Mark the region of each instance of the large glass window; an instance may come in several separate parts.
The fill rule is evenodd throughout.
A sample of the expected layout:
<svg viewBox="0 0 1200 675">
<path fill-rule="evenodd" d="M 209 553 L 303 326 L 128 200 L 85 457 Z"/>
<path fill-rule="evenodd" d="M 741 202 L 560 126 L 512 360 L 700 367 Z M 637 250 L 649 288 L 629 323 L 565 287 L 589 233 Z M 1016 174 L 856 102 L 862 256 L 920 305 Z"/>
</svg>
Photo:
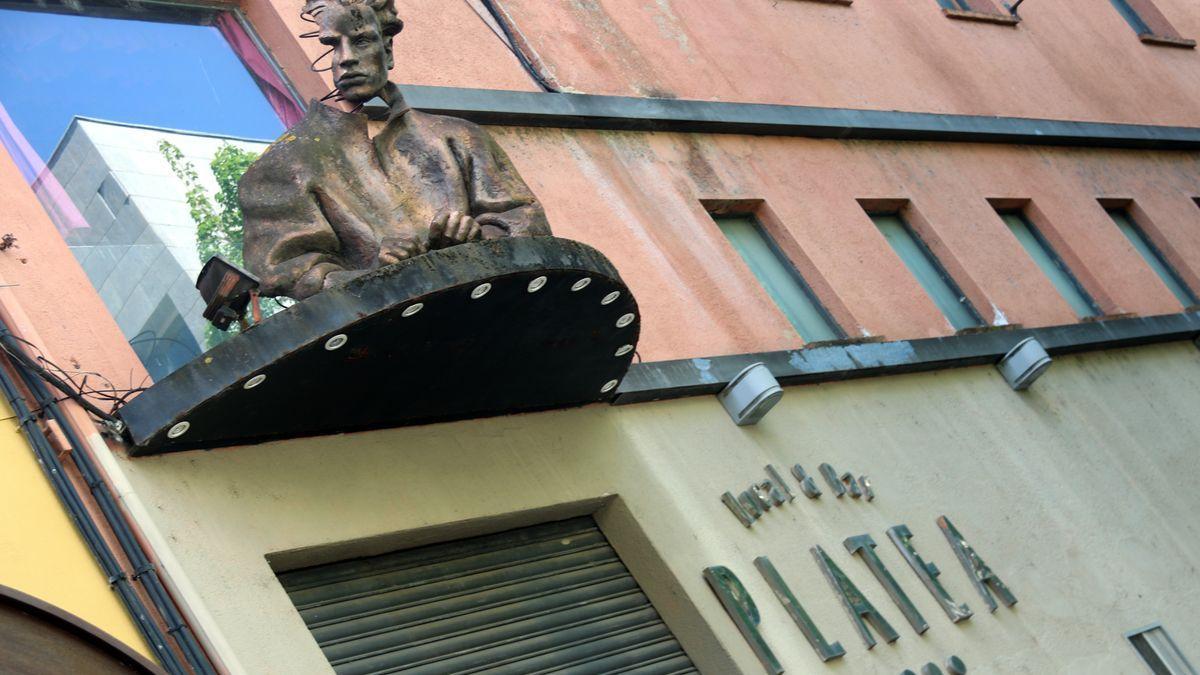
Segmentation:
<svg viewBox="0 0 1200 675">
<path fill-rule="evenodd" d="M 803 339 L 807 342 L 829 341 L 844 338 L 844 334 L 817 299 L 811 289 L 774 241 L 753 216 L 715 216 L 716 220 L 722 232 Z"/>
<path fill-rule="evenodd" d="M 898 213 L 885 214 L 872 214 L 871 218 L 890 245 L 954 328 L 958 330 L 981 326 L 983 322 L 972 304 L 931 252 Z"/>
<path fill-rule="evenodd" d="M 242 171 L 287 125 L 299 119 L 302 109 L 239 18 L 230 12 L 142 2 L 55 2 L 0 5 L 0 141 L 20 168 L 103 301 L 154 379 L 159 379 L 197 356 L 221 338 L 202 318 L 203 305 L 193 283 L 204 261 L 217 252 L 240 263 L 240 216 L 233 193 Z"/>
<path fill-rule="evenodd" d="M 1161 252 L 1143 231 L 1125 208 L 1106 208 L 1107 212 L 1135 249 L 1185 308 L 1198 304 L 1197 297 L 1174 268 L 1168 262 Z"/>
<path fill-rule="evenodd" d="M 1062 260 L 1033 224 L 1019 211 L 1001 211 L 1000 215 L 1021 245 L 1080 318 L 1098 316 L 1100 311 L 1094 300 L 1086 291 Z"/>
</svg>

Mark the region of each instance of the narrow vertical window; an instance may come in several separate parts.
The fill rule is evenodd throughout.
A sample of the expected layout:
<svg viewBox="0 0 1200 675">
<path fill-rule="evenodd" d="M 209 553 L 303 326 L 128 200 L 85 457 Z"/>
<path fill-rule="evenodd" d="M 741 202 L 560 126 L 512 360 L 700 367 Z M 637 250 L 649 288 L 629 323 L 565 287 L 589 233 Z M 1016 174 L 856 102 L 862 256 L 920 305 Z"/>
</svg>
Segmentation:
<svg viewBox="0 0 1200 675">
<path fill-rule="evenodd" d="M 1174 268 L 1170 265 L 1160 251 L 1137 224 L 1126 208 L 1105 208 L 1109 215 L 1141 256 L 1185 308 L 1198 304 L 1197 297 Z"/>
<path fill-rule="evenodd" d="M 968 299 L 919 237 L 897 213 L 884 214 L 871 214 L 871 218 L 896 253 L 955 329 L 959 330 L 983 325 L 983 321 Z"/>
<path fill-rule="evenodd" d="M 1037 229 L 1021 211 L 1000 211 L 999 214 L 1027 253 L 1049 279 L 1063 298 L 1068 302 L 1080 318 L 1098 316 L 1101 312 L 1094 300 L 1085 290 L 1078 280 Z"/>
<path fill-rule="evenodd" d="M 811 288 L 780 249 L 776 243 L 753 216 L 713 216 L 719 228 L 805 342 L 827 341 L 845 338 L 845 334 L 817 299 Z"/>
<path fill-rule="evenodd" d="M 1191 665 L 1162 626 L 1157 624 L 1126 635 L 1128 640 L 1155 675 L 1197 675 L 1197 671 Z"/>
</svg>

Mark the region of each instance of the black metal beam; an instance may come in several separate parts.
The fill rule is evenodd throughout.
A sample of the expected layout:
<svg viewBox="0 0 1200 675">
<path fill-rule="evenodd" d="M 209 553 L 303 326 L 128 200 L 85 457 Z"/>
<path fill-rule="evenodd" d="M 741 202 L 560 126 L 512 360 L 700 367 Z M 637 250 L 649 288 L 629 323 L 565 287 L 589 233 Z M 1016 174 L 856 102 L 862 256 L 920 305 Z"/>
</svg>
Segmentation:
<svg viewBox="0 0 1200 675">
<path fill-rule="evenodd" d="M 807 384 L 893 374 L 917 372 L 995 363 L 1017 343 L 1027 337 L 1036 337 L 1052 355 L 1109 349 L 1197 338 L 1200 333 L 1200 313 L 1181 313 L 1170 315 L 1101 321 L 1032 329 L 990 330 L 985 332 L 918 340 L 819 346 L 796 350 L 634 364 L 619 389 L 614 404 L 618 405 L 691 396 L 712 395 L 722 390 L 735 375 L 751 364 L 763 362 L 783 385 Z"/>
<path fill-rule="evenodd" d="M 408 85 L 401 88 L 411 106 L 428 112 L 456 116 L 491 125 L 618 130 L 720 133 L 844 139 L 991 143 L 1169 150 L 1200 150 L 1200 128 L 1088 122 L 1039 119 L 724 102 L 492 90 Z"/>
</svg>

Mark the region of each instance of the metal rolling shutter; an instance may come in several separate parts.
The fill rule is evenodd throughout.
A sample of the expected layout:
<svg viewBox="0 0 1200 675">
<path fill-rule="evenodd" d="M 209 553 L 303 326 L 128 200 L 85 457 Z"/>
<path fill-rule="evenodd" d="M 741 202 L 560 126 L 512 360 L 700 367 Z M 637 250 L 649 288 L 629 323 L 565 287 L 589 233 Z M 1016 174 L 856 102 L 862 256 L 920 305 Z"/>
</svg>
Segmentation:
<svg viewBox="0 0 1200 675">
<path fill-rule="evenodd" d="M 340 674 L 381 673 L 438 674 L 489 673 L 531 675 L 538 673 L 602 674 L 606 673 L 670 674 L 698 672 L 591 518 L 587 517 L 283 573 L 278 576 L 333 668 Z"/>
</svg>

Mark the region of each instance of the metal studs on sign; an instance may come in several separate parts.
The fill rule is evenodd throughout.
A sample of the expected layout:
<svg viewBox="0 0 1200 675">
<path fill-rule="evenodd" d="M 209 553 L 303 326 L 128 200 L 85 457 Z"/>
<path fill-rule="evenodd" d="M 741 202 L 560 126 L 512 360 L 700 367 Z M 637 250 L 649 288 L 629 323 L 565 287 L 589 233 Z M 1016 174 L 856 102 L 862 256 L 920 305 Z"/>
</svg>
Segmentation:
<svg viewBox="0 0 1200 675">
<path fill-rule="evenodd" d="M 338 334 L 329 338 L 325 343 L 324 348 L 328 351 L 335 351 L 346 345 L 348 341 L 348 337 L 344 334 Z"/>
<path fill-rule="evenodd" d="M 582 290 L 589 286 L 591 282 L 591 278 L 582 278 L 573 284 L 571 288 L 572 292 L 577 292 Z"/>
<path fill-rule="evenodd" d="M 527 289 L 529 293 L 534 293 L 542 289 L 548 281 L 546 276 L 539 276 L 531 281 L 528 285 Z"/>
<path fill-rule="evenodd" d="M 265 381 L 267 376 L 264 374 L 259 374 L 250 378 L 243 386 L 244 390 L 249 390 L 261 385 Z"/>
<path fill-rule="evenodd" d="M 485 282 L 474 288 L 471 293 L 471 297 L 474 301 L 482 298 L 488 294 L 492 288 L 492 284 Z"/>
<path fill-rule="evenodd" d="M 190 423 L 186 421 L 182 421 L 171 427 L 167 435 L 169 439 L 176 439 L 186 434 L 190 427 Z"/>
<path fill-rule="evenodd" d="M 633 345 L 628 344 L 619 348 L 615 353 L 615 357 L 621 357 L 631 353 L 634 349 Z"/>
<path fill-rule="evenodd" d="M 608 393 L 615 389 L 618 385 L 619 381 L 615 379 L 611 380 L 604 385 L 601 390 L 601 393 Z"/>
<path fill-rule="evenodd" d="M 633 323 L 636 317 L 633 313 L 627 313 L 619 318 L 616 324 L 617 328 L 624 328 L 628 326 Z"/>
<path fill-rule="evenodd" d="M 620 296 L 620 291 L 613 291 L 605 296 L 600 303 L 605 306 L 609 305 L 616 301 Z"/>
<path fill-rule="evenodd" d="M 407 318 L 411 317 L 420 312 L 424 307 L 423 303 L 416 303 L 406 308 L 402 313 L 402 317 Z"/>
</svg>

